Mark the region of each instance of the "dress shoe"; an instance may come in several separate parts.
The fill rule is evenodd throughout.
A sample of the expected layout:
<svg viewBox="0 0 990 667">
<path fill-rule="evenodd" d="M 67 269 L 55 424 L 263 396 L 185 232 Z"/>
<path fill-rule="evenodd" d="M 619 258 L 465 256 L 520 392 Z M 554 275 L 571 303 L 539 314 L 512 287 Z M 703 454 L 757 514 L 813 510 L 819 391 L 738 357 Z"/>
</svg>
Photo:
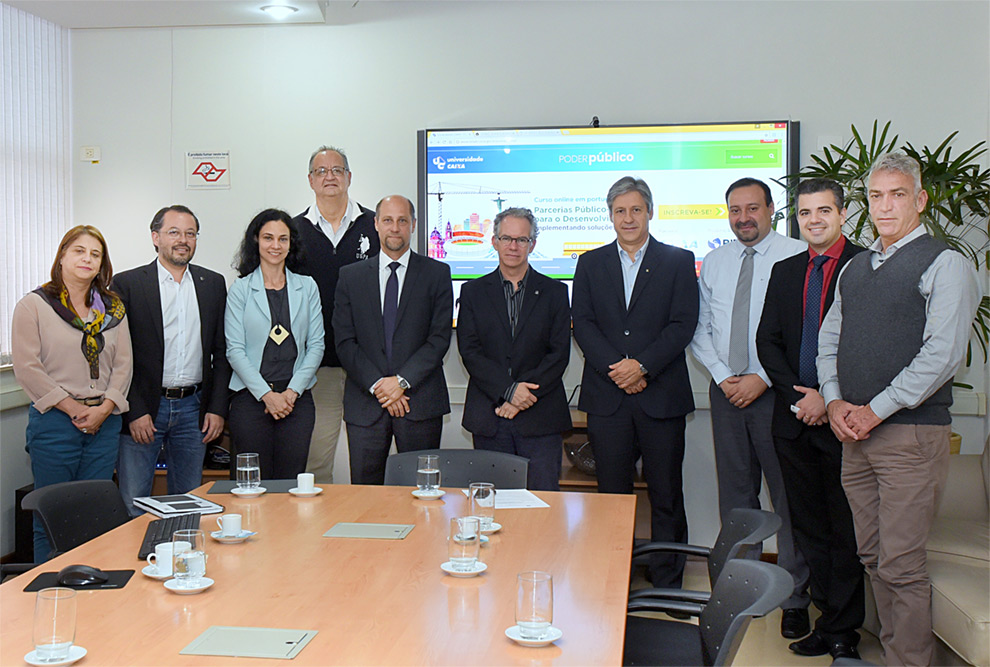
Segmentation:
<svg viewBox="0 0 990 667">
<path fill-rule="evenodd" d="M 828 641 L 816 630 L 803 639 L 790 643 L 788 647 L 792 652 L 802 656 L 819 656 L 829 654 L 831 648 Z"/>
<path fill-rule="evenodd" d="M 835 642 L 830 648 L 829 652 L 834 659 L 844 658 L 861 659 L 861 657 L 856 647 L 851 644 L 843 642 Z"/>
<path fill-rule="evenodd" d="M 809 616 L 807 609 L 795 608 L 783 610 L 781 621 L 781 633 L 783 637 L 791 639 L 798 639 L 807 636 L 811 631 Z"/>
</svg>

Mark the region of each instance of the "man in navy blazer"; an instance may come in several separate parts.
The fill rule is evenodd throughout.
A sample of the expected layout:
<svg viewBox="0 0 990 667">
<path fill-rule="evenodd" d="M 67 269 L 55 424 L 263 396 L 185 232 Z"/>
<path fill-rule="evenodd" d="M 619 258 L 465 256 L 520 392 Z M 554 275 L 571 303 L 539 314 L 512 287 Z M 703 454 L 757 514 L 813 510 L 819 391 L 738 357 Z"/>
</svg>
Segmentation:
<svg viewBox="0 0 990 667">
<path fill-rule="evenodd" d="M 394 436 L 398 452 L 439 448 L 443 416 L 451 411 L 442 364 L 450 343 L 453 300 L 449 266 L 411 251 L 408 243 L 415 228 L 415 213 L 412 201 L 398 194 L 382 199 L 376 207 L 375 225 L 382 245 L 378 258 L 342 267 L 335 293 L 335 307 L 332 320 L 337 354 L 347 374 L 344 397 L 344 420 L 347 428 L 351 482 L 357 484 L 383 484 L 385 462 Z"/>
<path fill-rule="evenodd" d="M 185 493 L 200 485 L 206 444 L 221 435 L 229 407 L 228 388 L 231 370 L 227 361 L 223 319 L 226 297 L 225 280 L 220 274 L 190 263 L 196 249 L 200 223 L 191 210 L 180 204 L 159 209 L 151 222 L 151 236 L 159 257 L 152 263 L 116 274 L 112 288 L 120 295 L 127 309 L 134 348 L 134 374 L 128 397 L 130 408 L 124 415 L 118 462 L 118 477 L 122 496 L 132 516 L 142 512 L 133 505 L 133 497 L 150 496 L 159 452 L 164 442 L 168 470 L 167 487 L 170 494 Z"/>
<path fill-rule="evenodd" d="M 474 448 L 515 454 L 529 459 L 527 482 L 528 489 L 558 491 L 562 452 L 562 433 L 572 427 L 562 380 L 570 354 L 570 315 L 566 285 L 530 268 L 528 258 L 536 244 L 539 228 L 530 209 L 510 208 L 498 213 L 494 219 L 492 244 L 499 256 L 499 266 L 491 273 L 468 282 L 461 288 L 458 321 L 458 349 L 470 377 L 465 401 L 462 425 L 473 434 Z"/>
<path fill-rule="evenodd" d="M 580 256 L 575 272 L 572 309 L 574 335 L 586 358 L 579 407 L 588 413 L 588 432 L 595 454 L 599 493 L 632 493 L 636 460 L 641 457 L 651 505 L 652 541 L 687 542 L 687 525 L 682 492 L 685 416 L 695 408 L 684 354 L 697 324 L 699 306 L 694 257 L 690 252 L 657 242 L 648 231 L 653 212 L 652 194 L 645 181 L 627 176 L 616 182 L 607 193 L 607 206 L 618 240 Z M 681 587 L 684 556 L 654 556 L 650 564 L 650 578 L 656 587 Z"/>
<path fill-rule="evenodd" d="M 797 189 L 797 219 L 802 235 L 809 245 L 808 251 L 777 262 L 772 269 L 756 340 L 760 362 L 770 379 L 776 396 L 772 424 L 772 435 L 783 478 L 795 540 L 809 567 L 811 598 L 821 613 L 811 634 L 789 646 L 798 655 L 857 658 L 858 630 L 865 617 L 863 569 L 858 556 L 852 514 L 841 484 L 842 446 L 828 424 L 825 402 L 819 392 L 815 359 L 818 348 L 818 329 L 833 301 L 837 278 L 844 264 L 865 249 L 843 238 L 842 229 L 846 216 L 843 188 L 829 179 L 802 180 Z"/>
</svg>

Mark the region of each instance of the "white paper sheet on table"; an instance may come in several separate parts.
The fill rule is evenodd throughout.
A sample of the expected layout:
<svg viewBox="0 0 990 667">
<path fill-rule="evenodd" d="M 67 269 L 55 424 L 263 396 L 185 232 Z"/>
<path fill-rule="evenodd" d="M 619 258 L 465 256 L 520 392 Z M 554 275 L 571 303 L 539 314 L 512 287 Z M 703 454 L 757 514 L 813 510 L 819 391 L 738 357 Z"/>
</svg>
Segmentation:
<svg viewBox="0 0 990 667">
<path fill-rule="evenodd" d="M 545 508 L 550 506 L 527 489 L 496 489 L 496 500 L 495 509 Z M 469 489 L 463 489 L 463 493 L 467 496 L 469 493 Z"/>
</svg>

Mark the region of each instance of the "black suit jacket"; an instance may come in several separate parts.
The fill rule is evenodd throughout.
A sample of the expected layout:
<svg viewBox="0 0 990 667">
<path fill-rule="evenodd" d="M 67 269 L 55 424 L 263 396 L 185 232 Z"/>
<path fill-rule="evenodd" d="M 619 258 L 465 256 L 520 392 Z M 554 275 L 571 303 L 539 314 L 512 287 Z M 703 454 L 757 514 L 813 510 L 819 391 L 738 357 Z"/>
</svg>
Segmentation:
<svg viewBox="0 0 990 667">
<path fill-rule="evenodd" d="M 804 425 L 791 413 L 790 406 L 803 398 L 804 394 L 793 389 L 793 385 L 801 385 L 799 378 L 799 356 L 803 324 L 804 285 L 810 253 L 806 251 L 778 262 L 773 266 L 766 293 L 762 315 L 756 338 L 759 360 L 770 379 L 777 396 L 772 426 L 774 435 L 792 439 L 798 437 Z M 865 250 L 847 239 L 826 292 L 823 315 L 828 311 L 834 299 L 836 279 L 843 266 L 855 255 Z M 820 428 L 829 428 L 826 424 Z"/>
<path fill-rule="evenodd" d="M 579 408 L 591 414 L 608 416 L 617 410 L 625 393 L 608 377 L 609 365 L 627 357 L 637 359 L 648 371 L 646 389 L 632 396 L 649 416 L 656 418 L 671 418 L 686 415 L 695 409 L 685 358 L 685 349 L 690 342 L 696 329 L 699 310 L 699 298 L 693 253 L 661 243 L 651 236 L 636 279 L 628 309 L 625 304 L 621 264 L 616 241 L 580 256 L 576 269 L 573 288 L 572 314 L 575 337 L 583 352 L 585 360 Z"/>
<path fill-rule="evenodd" d="M 156 259 L 153 263 L 118 273 L 113 280 L 113 290 L 121 296 L 125 306 L 134 349 L 133 378 L 128 396 L 130 408 L 123 416 L 122 432 L 128 433 L 129 422 L 148 414 L 154 421 L 160 404 L 164 358 L 164 337 L 161 300 Z M 187 268 L 193 279 L 198 303 L 203 354 L 201 416 L 207 412 L 227 417 L 229 404 L 228 387 L 231 371 L 227 358 L 223 321 L 226 298 L 226 286 L 224 278 L 220 274 L 190 263 Z"/>
<path fill-rule="evenodd" d="M 566 286 L 530 268 L 514 337 L 511 333 L 501 273 L 497 268 L 492 273 L 466 283 L 461 287 L 457 337 L 459 353 L 470 376 L 461 424 L 470 432 L 486 436 L 495 436 L 499 419 L 494 410 L 502 401 L 504 392 L 513 382 L 530 382 L 540 385 L 534 392 L 538 400 L 534 405 L 518 414 L 512 421 L 522 436 L 545 435 L 569 430 L 572 426 L 562 380 L 570 355 L 570 313 Z"/>
<path fill-rule="evenodd" d="M 450 344 L 453 300 L 449 266 L 427 257 L 411 253 L 399 300 L 390 366 L 386 359 L 377 258 L 348 265 L 341 268 L 335 294 L 335 306 L 332 320 L 337 354 L 347 374 L 344 398 L 344 421 L 361 426 L 371 425 L 382 415 L 383 409 L 369 389 L 380 378 L 395 375 L 404 377 L 412 385 L 406 392 L 410 408 L 405 418 L 416 421 L 440 416 L 451 412 L 442 362 Z"/>
</svg>

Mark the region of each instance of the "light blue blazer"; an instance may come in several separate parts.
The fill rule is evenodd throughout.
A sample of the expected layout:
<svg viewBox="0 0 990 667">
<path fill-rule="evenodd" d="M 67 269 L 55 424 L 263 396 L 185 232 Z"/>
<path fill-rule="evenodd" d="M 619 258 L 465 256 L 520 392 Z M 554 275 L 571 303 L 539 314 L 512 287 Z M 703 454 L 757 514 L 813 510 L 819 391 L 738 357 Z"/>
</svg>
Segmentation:
<svg viewBox="0 0 990 667">
<path fill-rule="evenodd" d="M 271 313 L 260 267 L 248 275 L 235 281 L 228 292 L 225 316 L 226 356 L 233 370 L 229 386 L 231 390 L 238 391 L 247 388 L 256 399 L 260 400 L 263 395 L 271 390 L 260 373 L 263 352 L 271 329 Z M 286 269 L 286 283 L 289 299 L 290 327 L 298 349 L 291 379 L 288 386 L 300 395 L 316 384 L 316 373 L 324 354 L 324 325 L 321 302 L 316 283 L 311 277 L 296 274 Z"/>
</svg>

